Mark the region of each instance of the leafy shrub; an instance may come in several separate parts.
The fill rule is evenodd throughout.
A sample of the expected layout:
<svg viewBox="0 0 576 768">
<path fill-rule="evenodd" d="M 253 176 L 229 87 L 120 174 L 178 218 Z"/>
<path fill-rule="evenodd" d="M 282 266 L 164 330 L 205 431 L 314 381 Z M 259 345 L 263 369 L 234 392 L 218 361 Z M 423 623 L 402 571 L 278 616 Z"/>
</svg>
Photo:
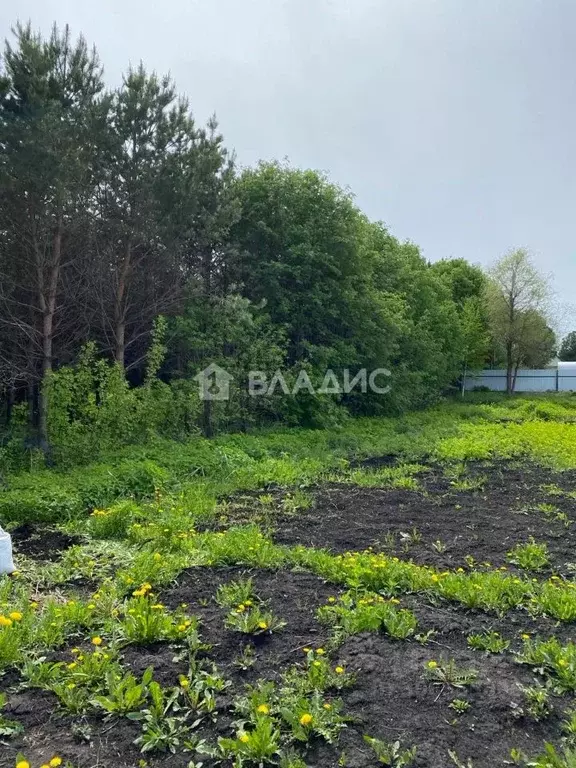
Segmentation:
<svg viewBox="0 0 576 768">
<path fill-rule="evenodd" d="M 478 676 L 477 670 L 458 667 L 454 659 L 445 660 L 443 659 L 439 661 L 431 660 L 425 664 L 424 673 L 424 678 L 435 685 L 449 685 L 456 688 L 462 689 L 473 684 L 476 680 Z"/>
<path fill-rule="evenodd" d="M 92 514 L 90 520 L 90 533 L 93 538 L 102 539 L 120 539 L 125 537 L 130 526 L 139 515 L 141 511 L 137 504 L 131 500 L 123 500 L 116 503 L 106 509 L 95 509 Z"/>
<path fill-rule="evenodd" d="M 373 750 L 377 759 L 380 764 L 394 768 L 402 768 L 412 765 L 416 757 L 417 748 L 413 747 L 408 749 L 403 748 L 400 741 L 390 742 L 378 739 L 365 735 L 364 740 Z"/>
<path fill-rule="evenodd" d="M 489 632 L 469 635 L 467 639 L 468 645 L 475 650 L 481 650 L 495 654 L 504 652 L 510 645 L 510 641 L 503 638 L 498 632 L 492 631 Z"/>
<path fill-rule="evenodd" d="M 23 521 L 30 522 L 61 522 L 77 516 L 82 512 L 83 506 L 81 498 L 75 493 L 51 483 L 46 487 L 42 479 L 35 480 L 35 476 L 30 477 L 35 481 L 27 488 L 10 490 L 0 494 L 0 523 L 6 523 Z"/>
<path fill-rule="evenodd" d="M 529 763 L 530 768 L 576 768 L 576 751 L 567 747 L 560 753 L 551 743 L 545 743 L 545 752 L 534 761 Z"/>
<path fill-rule="evenodd" d="M 100 464 L 91 468 L 89 473 L 76 470 L 72 475 L 77 484 L 78 492 L 81 496 L 85 509 L 106 506 L 120 498 L 132 497 L 138 500 L 151 498 L 157 490 L 168 486 L 170 481 L 170 473 L 154 461 L 149 459 L 121 461 L 114 465 Z"/>
<path fill-rule="evenodd" d="M 545 641 L 539 641 L 525 640 L 523 649 L 517 656 L 517 661 L 532 667 L 540 674 L 550 678 L 557 692 L 576 691 L 576 644 L 569 642 L 563 647 L 557 638 L 553 637 Z"/>
<path fill-rule="evenodd" d="M 539 571 L 548 565 L 549 561 L 548 549 L 546 543 L 537 543 L 532 536 L 529 541 L 524 544 L 518 544 L 506 555 L 509 562 L 525 570 Z"/>
<path fill-rule="evenodd" d="M 384 631 L 392 637 L 400 639 L 405 639 L 413 634 L 417 625 L 416 617 L 409 610 L 396 608 L 397 599 L 386 600 L 381 596 L 368 593 L 356 600 L 351 592 L 341 596 L 339 603 L 326 606 L 319 610 L 319 618 L 332 626 L 338 638 L 369 631 Z"/>
<path fill-rule="evenodd" d="M 79 516 L 92 509 L 106 507 L 122 498 L 146 499 L 153 497 L 156 491 L 169 485 L 170 473 L 150 459 L 120 461 L 115 465 L 96 464 L 89 471 L 77 469 L 65 475 L 44 471 L 16 476 L 11 481 L 10 489 L 0 494 L 0 522 L 62 522 Z"/>
</svg>

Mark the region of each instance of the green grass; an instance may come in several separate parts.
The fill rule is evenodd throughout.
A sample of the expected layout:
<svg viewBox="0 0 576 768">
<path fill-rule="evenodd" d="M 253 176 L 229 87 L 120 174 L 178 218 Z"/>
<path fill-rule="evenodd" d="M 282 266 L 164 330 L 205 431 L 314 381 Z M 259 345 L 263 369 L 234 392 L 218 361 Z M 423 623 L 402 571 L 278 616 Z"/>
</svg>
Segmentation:
<svg viewBox="0 0 576 768">
<path fill-rule="evenodd" d="M 119 499 L 152 500 L 158 493 L 168 494 L 195 516 L 212 512 L 216 497 L 277 485 L 288 488 L 307 485 L 324 478 L 364 485 L 382 485 L 418 490 L 418 462 L 425 456 L 449 464 L 478 459 L 527 458 L 557 470 L 576 468 L 576 399 L 567 396 L 501 399 L 496 403 L 453 402 L 398 418 L 365 418 L 348 422 L 344 427 L 324 430 L 285 429 L 248 434 L 227 435 L 209 441 L 197 436 L 184 444 L 159 439 L 142 446 L 127 447 L 95 464 L 65 472 L 42 470 L 7 476 L 5 489 L 0 493 L 0 525 L 25 520 L 56 522 L 78 518 L 95 509 L 106 508 Z M 399 456 L 401 466 L 378 469 L 350 469 L 349 462 L 389 454 Z"/>
</svg>

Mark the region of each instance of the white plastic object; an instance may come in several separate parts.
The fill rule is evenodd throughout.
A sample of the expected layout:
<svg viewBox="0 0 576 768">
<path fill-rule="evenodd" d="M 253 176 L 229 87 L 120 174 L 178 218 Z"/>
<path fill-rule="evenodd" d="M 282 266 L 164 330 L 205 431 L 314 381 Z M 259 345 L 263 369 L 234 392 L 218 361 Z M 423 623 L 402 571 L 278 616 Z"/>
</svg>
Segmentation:
<svg viewBox="0 0 576 768">
<path fill-rule="evenodd" d="M 6 532 L 0 527 L 0 574 L 4 573 L 9 574 L 13 573 L 16 569 L 13 561 L 12 550 L 12 543 L 10 534 Z"/>
</svg>

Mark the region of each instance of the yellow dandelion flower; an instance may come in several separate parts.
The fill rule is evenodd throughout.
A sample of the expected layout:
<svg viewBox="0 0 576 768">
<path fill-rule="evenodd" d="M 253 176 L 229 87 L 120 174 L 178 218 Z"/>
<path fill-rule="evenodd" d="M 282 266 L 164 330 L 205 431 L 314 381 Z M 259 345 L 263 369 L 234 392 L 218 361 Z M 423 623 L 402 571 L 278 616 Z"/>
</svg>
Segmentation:
<svg viewBox="0 0 576 768">
<path fill-rule="evenodd" d="M 312 723 L 313 719 L 312 715 L 308 713 L 304 713 L 300 718 L 299 720 L 300 724 L 304 726 L 308 726 Z"/>
<path fill-rule="evenodd" d="M 438 663 L 436 661 L 430 660 L 432 661 L 428 661 L 426 666 L 427 666 L 428 669 L 435 669 L 438 667 Z"/>
<path fill-rule="evenodd" d="M 343 674 L 345 671 L 345 670 L 342 666 L 338 666 L 336 667 L 335 668 L 335 673 L 341 675 L 339 674 Z"/>
<path fill-rule="evenodd" d="M 102 638 L 98 636 L 94 636 L 91 641 L 93 645 L 98 646 L 102 645 L 103 640 L 102 639 Z"/>
<path fill-rule="evenodd" d="M 262 621 L 258 623 L 258 628 L 265 630 L 269 627 L 268 626 L 267 622 L 263 621 Z"/>
<path fill-rule="evenodd" d="M 63 759 L 58 756 L 54 756 L 49 762 L 49 764 L 50 768 L 57 768 L 62 764 L 62 760 Z"/>
<path fill-rule="evenodd" d="M 0 615 L 0 627 L 8 627 L 12 626 L 13 622 L 10 618 L 3 616 L 5 615 Z"/>
<path fill-rule="evenodd" d="M 257 707 L 257 711 L 258 713 L 267 715 L 270 711 L 268 705 L 264 704 L 262 704 Z"/>
<path fill-rule="evenodd" d="M 16 768 L 30 768 L 30 763 L 26 760 L 21 760 L 16 763 Z"/>
<path fill-rule="evenodd" d="M 239 736 L 239 740 L 243 743 L 247 743 L 248 742 L 250 738 L 249 734 L 245 733 L 243 733 Z"/>
<path fill-rule="evenodd" d="M 9 613 L 9 617 L 11 620 L 16 622 L 22 620 L 23 616 L 24 615 L 20 612 L 16 611 Z"/>
</svg>

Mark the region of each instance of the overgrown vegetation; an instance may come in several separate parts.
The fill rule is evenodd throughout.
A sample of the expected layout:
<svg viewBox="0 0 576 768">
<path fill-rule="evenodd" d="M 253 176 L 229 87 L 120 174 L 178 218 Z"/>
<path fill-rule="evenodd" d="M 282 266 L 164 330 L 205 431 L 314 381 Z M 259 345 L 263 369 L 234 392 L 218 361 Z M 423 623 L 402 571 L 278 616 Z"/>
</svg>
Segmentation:
<svg viewBox="0 0 576 768">
<path fill-rule="evenodd" d="M 282 423 L 317 428 L 342 424 L 349 417 L 400 413 L 437 402 L 469 368 L 510 357 L 511 365 L 547 363 L 555 342 L 540 304 L 546 288 L 523 251 L 506 257 L 492 278 L 460 258 L 429 264 L 414 244 L 398 242 L 379 222 L 372 222 L 355 206 L 352 196 L 320 173 L 271 162 L 237 172 L 214 119 L 199 127 L 169 78 L 148 73 L 143 65 L 129 69 L 119 90 L 107 93 L 98 54 L 66 28 L 45 39 L 29 25 L 15 25 L 15 39 L 6 45 L 0 77 L 0 225 L 3 235 L 0 245 L 0 402 L 4 432 L 0 441 L 2 464 L 14 470 L 45 463 L 63 468 L 90 462 L 126 445 L 139 445 L 153 436 L 180 439 Z M 222 400 L 201 399 L 196 374 L 211 365 L 222 366 L 229 376 L 230 396 Z M 507 314 L 505 285 L 511 269 L 530 277 L 533 291 Z M 362 382 L 369 372 L 390 370 L 390 391 L 346 387 L 346 382 Z M 501 316 L 514 317 L 508 329 Z"/>
<path fill-rule="evenodd" d="M 497 660 L 513 682 L 505 694 L 506 727 L 520 738 L 509 751 L 517 765 L 568 766 L 575 739 L 571 698 L 576 690 L 576 652 L 568 634 L 576 616 L 576 592 L 569 561 L 557 572 L 556 545 L 545 527 L 557 524 L 560 537 L 571 536 L 571 525 L 536 508 L 553 501 L 570 518 L 571 475 L 562 470 L 576 467 L 571 397 L 535 398 L 446 405 L 400 418 L 366 419 L 350 422 L 345 429 L 283 431 L 178 443 L 152 441 L 119 454 L 117 462 L 61 472 L 43 470 L 6 476 L 8 487 L 0 496 L 1 522 L 10 527 L 39 525 L 39 534 L 76 537 L 63 549 L 38 561 L 16 550 L 19 574 L 0 578 L 0 667 L 7 681 L 0 730 L 12 768 L 19 759 L 36 767 L 56 758 L 77 768 L 67 741 L 35 746 L 24 721 L 11 706 L 14 695 L 46 695 L 58 717 L 73 718 L 73 737 L 90 751 L 100 738 L 92 723 L 101 722 L 111 741 L 127 727 L 130 738 L 119 747 L 135 764 L 149 753 L 160 766 L 171 754 L 191 765 L 305 767 L 310 754 L 324 744 L 329 765 L 346 765 L 346 751 L 360 748 L 346 733 L 360 731 L 367 761 L 390 766 L 412 765 L 430 749 L 405 724 L 403 740 L 393 739 L 373 721 L 365 733 L 349 713 L 354 691 L 366 686 L 364 646 L 371 660 L 379 649 L 398 660 L 374 677 L 384 689 L 395 684 L 393 665 L 411 659 L 396 687 L 420 687 L 419 701 L 437 714 L 439 728 L 465 728 L 487 712 L 480 705 Z M 478 562 L 473 548 L 454 565 L 440 565 L 451 551 L 450 537 L 429 537 L 423 524 L 399 527 L 379 544 L 339 552 L 276 541 L 276 532 L 317 514 L 318 489 L 324 487 L 346 494 L 380 494 L 382 498 L 457 500 L 485 498 L 496 476 L 489 465 L 502 459 L 548 465 L 550 475 L 536 481 L 536 499 L 511 497 L 511 508 L 498 511 L 521 520 L 530 513 L 535 537 L 523 534 L 502 549 L 499 562 Z M 277 599 L 290 572 L 326 585 L 323 598 L 309 604 L 298 595 Z M 295 607 L 319 622 L 307 645 L 294 640 L 303 630 L 290 619 Z M 538 749 L 521 740 L 529 722 L 537 722 L 552 737 Z M 180 581 L 209 570 L 210 589 L 203 597 L 194 587 L 178 593 Z M 260 673 L 263 660 L 276 647 L 288 648 L 288 664 Z M 235 522 L 238 493 L 265 529 L 249 521 Z M 446 615 L 477 628 L 442 637 Z M 485 765 L 480 758 L 446 748 L 441 759 Z M 439 461 L 443 486 L 429 486 L 430 471 Z M 361 463 L 371 456 L 388 456 L 385 466 Z M 277 578 L 279 593 L 265 586 Z M 518 616 L 529 630 L 518 632 Z M 454 515 L 462 514 L 462 504 L 454 504 Z"/>
</svg>

